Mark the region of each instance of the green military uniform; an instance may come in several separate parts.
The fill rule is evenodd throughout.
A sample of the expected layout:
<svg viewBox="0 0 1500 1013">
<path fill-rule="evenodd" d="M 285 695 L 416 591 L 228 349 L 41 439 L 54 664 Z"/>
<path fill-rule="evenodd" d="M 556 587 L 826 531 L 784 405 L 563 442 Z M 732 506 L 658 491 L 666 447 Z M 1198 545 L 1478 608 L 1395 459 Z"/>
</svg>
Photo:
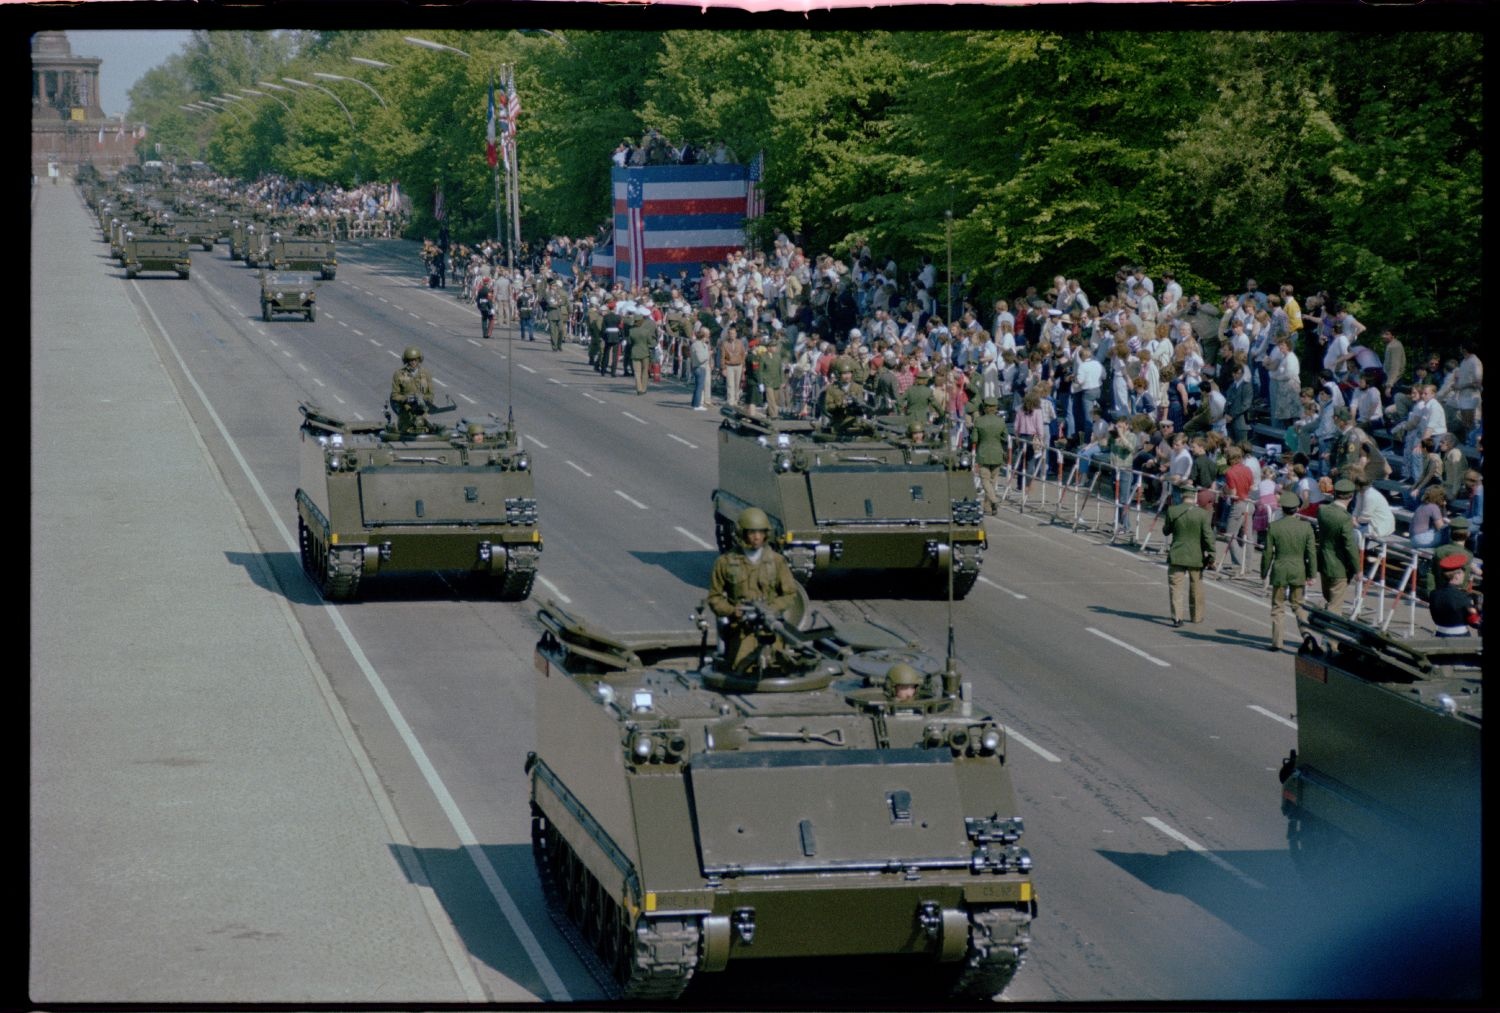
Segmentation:
<svg viewBox="0 0 1500 1013">
<path fill-rule="evenodd" d="M 589 335 L 588 360 L 590 365 L 597 366 L 603 347 L 603 312 L 596 306 L 591 306 L 587 314 L 587 326 Z"/>
<path fill-rule="evenodd" d="M 766 350 L 759 355 L 752 355 L 753 368 L 752 383 L 764 384 L 766 409 L 768 414 L 774 417 L 780 415 L 783 405 L 781 394 L 786 382 L 784 366 L 785 362 L 785 347 L 774 335 L 761 347 Z"/>
<path fill-rule="evenodd" d="M 1261 561 L 1262 579 L 1269 577 L 1271 592 L 1271 622 L 1270 649 L 1280 650 L 1286 613 L 1290 607 L 1300 636 L 1302 629 L 1302 608 L 1306 585 L 1317 572 L 1316 537 L 1311 525 L 1303 518 L 1291 512 L 1268 524 L 1265 537 L 1266 545 Z M 1279 500 L 1284 510 L 1289 506 L 1295 511 L 1301 501 L 1294 492 L 1284 492 Z"/>
<path fill-rule="evenodd" d="M 427 409 L 433 406 L 433 388 L 430 373 L 418 364 L 414 369 L 408 364 L 397 369 L 393 374 L 391 384 L 390 404 L 396 415 L 398 430 L 402 432 L 426 432 L 434 428 L 428 421 L 425 414 Z"/>
<path fill-rule="evenodd" d="M 554 351 L 560 351 L 563 345 L 564 335 L 564 323 L 570 311 L 570 302 L 566 292 L 560 284 L 554 282 L 547 290 L 547 305 L 546 316 L 551 344 Z"/>
<path fill-rule="evenodd" d="M 851 353 L 846 356 L 851 363 L 853 380 L 857 384 L 864 386 L 869 378 L 869 371 L 864 355 Z"/>
<path fill-rule="evenodd" d="M 734 621 L 736 606 L 747 603 L 763 603 L 765 607 L 779 614 L 791 607 L 797 600 L 796 584 L 785 558 L 768 545 L 760 548 L 758 560 L 752 562 L 743 549 L 721 554 L 712 568 L 707 604 L 716 615 L 731 619 L 725 643 L 725 656 L 731 669 L 737 671 L 754 656 L 758 646 L 756 638 Z"/>
<path fill-rule="evenodd" d="M 902 413 L 911 419 L 925 425 L 931 422 L 935 413 L 935 395 L 928 382 L 930 378 L 925 375 L 919 374 L 915 381 L 901 397 L 899 402 Z"/>
<path fill-rule="evenodd" d="M 863 417 L 860 409 L 865 403 L 865 392 L 863 387 L 851 380 L 848 384 L 840 383 L 829 386 L 824 395 L 824 413 L 832 423 L 835 429 L 847 429 L 856 421 Z"/>
<path fill-rule="evenodd" d="M 899 382 L 894 371 L 890 366 L 883 366 L 877 375 L 874 388 L 875 400 L 875 411 L 880 414 L 889 414 L 895 411 L 900 400 Z"/>
<path fill-rule="evenodd" d="M 1185 502 L 1167 508 L 1163 530 L 1171 539 L 1168 549 L 1169 603 L 1174 626 L 1180 626 L 1186 611 L 1191 622 L 1202 623 L 1206 607 L 1202 578 L 1203 569 L 1212 564 L 1214 551 L 1214 536 L 1210 514 L 1195 502 Z"/>
<path fill-rule="evenodd" d="M 995 411 L 998 406 L 998 400 L 992 397 L 983 399 L 981 413 L 973 422 L 971 429 L 974 444 L 975 466 L 981 482 L 986 513 L 995 514 L 998 509 L 999 497 L 997 485 L 1007 460 L 1007 426 L 1004 418 Z"/>
<path fill-rule="evenodd" d="M 630 355 L 634 377 L 635 388 L 638 395 L 646 394 L 650 357 L 656 334 L 656 326 L 649 316 L 633 316 L 628 329 L 630 344 Z"/>
<path fill-rule="evenodd" d="M 1316 538 L 1318 553 L 1317 567 L 1326 609 L 1337 612 L 1341 609 L 1350 577 L 1360 574 L 1360 555 L 1353 517 L 1345 507 L 1332 502 L 1320 506 L 1317 515 L 1317 533 Z M 1340 490 L 1340 486 L 1346 486 L 1352 494 L 1353 484 L 1343 479 L 1334 485 L 1336 495 L 1347 495 Z"/>
</svg>

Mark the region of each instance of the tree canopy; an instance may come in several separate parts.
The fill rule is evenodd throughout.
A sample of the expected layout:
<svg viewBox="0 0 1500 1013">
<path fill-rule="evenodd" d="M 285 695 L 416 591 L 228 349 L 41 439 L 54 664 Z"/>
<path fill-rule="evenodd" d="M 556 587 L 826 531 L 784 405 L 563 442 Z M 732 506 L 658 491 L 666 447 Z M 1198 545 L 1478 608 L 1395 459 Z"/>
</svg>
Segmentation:
<svg viewBox="0 0 1500 1013">
<path fill-rule="evenodd" d="M 183 53 L 141 79 L 131 93 L 133 115 L 153 124 L 153 138 L 243 178 L 270 172 L 343 183 L 396 179 L 416 201 L 417 229 L 431 231 L 432 194 L 441 186 L 454 237 L 474 240 L 495 231 L 493 180 L 483 156 L 488 87 L 511 64 L 522 104 L 517 137 L 523 226 L 528 237 L 590 234 L 609 213 L 609 155 L 620 140 L 654 128 L 675 142 L 725 142 L 744 160 L 764 151 L 765 235 L 786 230 L 810 253 L 863 245 L 907 264 L 923 253 L 944 257 L 951 229 L 953 265 L 980 297 L 1005 295 L 1062 272 L 1099 292 L 1123 262 L 1176 273 L 1190 292 L 1237 292 L 1246 277 L 1328 291 L 1363 319 L 1444 345 L 1477 332 L 1481 209 L 1482 53 L 1479 33 L 881 31 L 433 32 L 446 51 L 410 45 L 397 30 L 333 32 L 197 31 Z M 238 95 L 219 116 L 181 111 L 193 99 Z"/>
</svg>

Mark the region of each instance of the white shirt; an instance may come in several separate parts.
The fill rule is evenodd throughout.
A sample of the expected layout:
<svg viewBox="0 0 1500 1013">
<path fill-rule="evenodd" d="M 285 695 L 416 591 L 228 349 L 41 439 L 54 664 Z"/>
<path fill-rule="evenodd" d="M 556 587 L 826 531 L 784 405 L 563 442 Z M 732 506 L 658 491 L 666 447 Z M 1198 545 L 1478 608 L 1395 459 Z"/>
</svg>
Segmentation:
<svg viewBox="0 0 1500 1013">
<path fill-rule="evenodd" d="M 1348 353 L 1348 339 L 1344 334 L 1338 333 L 1329 341 L 1322 364 L 1324 369 L 1334 371 L 1337 360 Z"/>
<path fill-rule="evenodd" d="M 1079 390 L 1086 391 L 1090 390 L 1097 391 L 1101 388 L 1104 370 L 1102 365 L 1097 359 L 1091 358 L 1087 360 L 1081 360 L 1075 370 L 1074 381 Z"/>
<path fill-rule="evenodd" d="M 1395 520 L 1389 504 L 1383 495 L 1373 487 L 1368 487 L 1358 498 L 1354 512 L 1355 519 L 1366 527 L 1369 536 L 1384 538 L 1392 534 L 1395 529 Z"/>
</svg>

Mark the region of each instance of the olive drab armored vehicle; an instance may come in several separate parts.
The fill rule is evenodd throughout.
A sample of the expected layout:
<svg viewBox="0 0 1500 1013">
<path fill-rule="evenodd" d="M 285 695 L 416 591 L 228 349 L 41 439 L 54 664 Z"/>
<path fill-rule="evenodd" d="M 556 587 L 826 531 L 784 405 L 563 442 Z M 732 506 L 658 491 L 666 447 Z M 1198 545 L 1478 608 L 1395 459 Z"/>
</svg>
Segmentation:
<svg viewBox="0 0 1500 1013">
<path fill-rule="evenodd" d="M 1482 641 L 1479 637 L 1395 639 L 1373 627 L 1312 607 L 1295 663 L 1297 746 L 1281 765 L 1282 801 L 1292 857 L 1308 878 L 1341 877 L 1361 868 L 1382 879 L 1399 867 L 1418 873 L 1434 897 L 1446 896 L 1437 884 L 1477 898 L 1481 809 Z M 1397 852 L 1411 860 L 1392 865 Z"/>
<path fill-rule="evenodd" d="M 274 228 L 262 221 L 253 221 L 246 228 L 245 250 L 242 258 L 247 266 L 257 269 L 269 266 L 269 256 Z"/>
<path fill-rule="evenodd" d="M 335 278 L 337 265 L 334 242 L 300 229 L 293 233 L 277 233 L 272 235 L 268 253 L 268 261 L 273 270 L 284 271 L 317 272 L 324 281 Z"/>
<path fill-rule="evenodd" d="M 710 617 L 701 606 L 696 630 L 621 633 L 600 629 L 549 601 L 538 613 L 544 631 L 536 648 L 536 751 L 529 754 L 535 862 L 555 919 L 623 999 L 664 1001 L 678 996 L 693 977 L 768 958 L 861 956 L 910 961 L 912 974 L 930 975 L 935 994 L 985 1000 L 1005 987 L 1025 955 L 1037 906 L 1009 769 L 1004 728 L 972 705 L 956 671 L 877 627 L 836 628 L 809 612 L 799 587 L 799 602 L 782 618 L 751 604 L 739 633 L 758 640 L 754 663 L 731 671 Z"/>
<path fill-rule="evenodd" d="M 329 599 L 355 598 L 364 579 L 387 574 L 443 571 L 467 573 L 488 582 L 502 600 L 522 600 L 529 596 L 542 546 L 530 461 L 513 428 L 472 419 L 452 428 L 435 427 L 429 432 L 402 432 L 388 422 L 349 422 L 308 403 L 302 404 L 300 486 L 296 493 L 302 565 Z"/>
<path fill-rule="evenodd" d="M 231 222 L 229 233 L 230 259 L 238 261 L 245 260 L 250 232 L 250 227 L 253 223 L 253 219 L 246 217 L 235 217 Z"/>
<path fill-rule="evenodd" d="M 320 282 L 315 274 L 304 272 L 285 272 L 263 271 L 261 275 L 260 305 L 263 321 L 270 322 L 277 314 L 293 314 L 300 315 L 310 322 L 316 320 L 316 290 Z"/>
<path fill-rule="evenodd" d="M 737 407 L 724 407 L 718 435 L 719 483 L 713 494 L 716 535 L 721 552 L 732 549 L 736 516 L 749 505 L 763 509 L 772 521 L 771 543 L 785 556 L 797 580 L 805 584 L 822 574 L 840 571 L 880 571 L 916 575 L 933 594 L 946 596 L 951 568 L 954 598 L 963 598 L 978 578 L 986 537 L 967 453 L 950 451 L 944 443 L 920 443 L 878 419 L 835 431 L 811 421 L 762 418 Z"/>
<path fill-rule="evenodd" d="M 136 225 L 125 229 L 121 242 L 121 259 L 127 278 L 134 278 L 146 271 L 172 271 L 181 279 L 189 279 L 191 265 L 187 238 L 173 233 L 170 221 L 159 219 L 148 226 Z"/>
</svg>

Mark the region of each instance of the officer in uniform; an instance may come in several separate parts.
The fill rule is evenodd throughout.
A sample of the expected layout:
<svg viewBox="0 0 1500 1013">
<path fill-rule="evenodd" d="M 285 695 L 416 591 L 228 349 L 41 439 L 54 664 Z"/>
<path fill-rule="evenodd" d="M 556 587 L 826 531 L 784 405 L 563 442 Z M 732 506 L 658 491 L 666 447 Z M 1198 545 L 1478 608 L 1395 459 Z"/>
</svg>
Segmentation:
<svg viewBox="0 0 1500 1013">
<path fill-rule="evenodd" d="M 875 401 L 874 408 L 877 413 L 883 415 L 892 413 L 896 410 L 900 397 L 899 384 L 895 373 L 896 357 L 888 352 L 883 356 L 881 367 L 876 377 L 874 388 Z"/>
<path fill-rule="evenodd" d="M 999 400 L 991 396 L 982 398 L 979 417 L 973 421 L 971 429 L 976 470 L 979 476 L 984 498 L 984 510 L 992 515 L 997 514 L 999 499 L 997 483 L 1007 459 L 1007 428 L 1004 418 L 998 412 Z"/>
<path fill-rule="evenodd" d="M 617 311 L 615 302 L 611 301 L 607 306 L 602 318 L 602 338 L 603 344 L 600 358 L 596 366 L 598 372 L 602 375 L 615 376 L 617 372 L 620 344 L 623 338 L 624 321 Z"/>
<path fill-rule="evenodd" d="M 649 364 L 652 348 L 655 342 L 657 328 L 649 315 L 637 314 L 632 317 L 629 325 L 630 355 L 635 388 L 637 395 L 644 395 L 647 391 Z"/>
<path fill-rule="evenodd" d="M 737 519 L 739 545 L 737 549 L 720 555 L 712 568 L 707 604 L 716 615 L 729 620 L 725 640 L 725 657 L 732 671 L 740 671 L 753 660 L 759 646 L 753 632 L 745 628 L 741 622 L 747 604 L 758 605 L 779 616 L 797 602 L 797 586 L 785 558 L 767 544 L 771 525 L 763 509 L 751 507 L 742 511 Z"/>
<path fill-rule="evenodd" d="M 1316 539 L 1318 551 L 1317 569 L 1321 579 L 1321 587 L 1326 609 L 1337 612 L 1341 609 L 1350 577 L 1360 573 L 1360 555 L 1353 516 L 1349 512 L 1349 504 L 1356 491 L 1356 485 L 1346 477 L 1334 482 L 1333 500 L 1320 506 L 1317 513 L 1317 530 Z"/>
<path fill-rule="evenodd" d="M 432 380 L 429 372 L 422 366 L 423 354 L 417 346 L 408 346 L 403 353 L 403 365 L 393 373 L 391 384 L 390 405 L 396 416 L 398 432 L 428 432 L 434 428 L 426 418 L 426 411 L 434 406 Z"/>
<path fill-rule="evenodd" d="M 1269 525 L 1264 536 L 1266 545 L 1261 561 L 1261 577 L 1270 579 L 1271 597 L 1271 628 L 1269 650 L 1280 651 L 1286 611 L 1290 608 L 1300 635 L 1302 628 L 1302 608 L 1306 584 L 1317 572 L 1315 535 L 1310 524 L 1297 515 L 1301 500 L 1295 492 L 1287 490 L 1280 493 L 1279 502 L 1284 515 Z"/>
<path fill-rule="evenodd" d="M 597 304 L 593 303 L 589 308 L 587 314 L 587 328 L 589 337 L 588 354 L 588 363 L 597 370 L 599 362 L 602 356 L 603 344 L 603 313 Z"/>
<path fill-rule="evenodd" d="M 526 341 L 534 341 L 534 321 L 537 300 L 532 284 L 528 282 L 518 286 L 516 297 L 518 324 L 521 340 Z"/>
<path fill-rule="evenodd" d="M 546 316 L 552 349 L 559 352 L 562 348 L 564 337 L 564 322 L 567 318 L 570 310 L 568 296 L 559 281 L 554 280 L 548 287 L 546 297 Z"/>
<path fill-rule="evenodd" d="M 924 369 L 916 375 L 914 382 L 901 398 L 900 405 L 902 412 L 908 416 L 924 424 L 930 423 L 934 417 L 935 397 L 930 385 L 932 375 L 929 370 Z"/>
<path fill-rule="evenodd" d="M 893 703 L 910 703 L 916 700 L 925 681 L 921 673 L 912 666 L 904 662 L 897 662 L 888 669 L 883 684 L 885 696 Z"/>
<path fill-rule="evenodd" d="M 1207 508 L 1213 504 L 1215 493 L 1210 489 L 1200 490 L 1195 502 L 1184 502 L 1168 508 L 1163 527 L 1164 533 L 1171 538 L 1168 551 L 1169 602 L 1173 627 L 1182 627 L 1184 611 L 1194 624 L 1204 621 L 1205 601 L 1202 580 L 1203 569 L 1213 565 L 1215 544 L 1211 517 Z"/>
<path fill-rule="evenodd" d="M 1468 553 L 1462 551 L 1445 556 L 1434 564 L 1440 575 L 1439 585 L 1429 596 L 1429 609 L 1437 637 L 1449 638 L 1470 636 L 1470 626 L 1474 620 L 1474 602 L 1466 588 L 1466 567 L 1470 560 Z"/>
</svg>

